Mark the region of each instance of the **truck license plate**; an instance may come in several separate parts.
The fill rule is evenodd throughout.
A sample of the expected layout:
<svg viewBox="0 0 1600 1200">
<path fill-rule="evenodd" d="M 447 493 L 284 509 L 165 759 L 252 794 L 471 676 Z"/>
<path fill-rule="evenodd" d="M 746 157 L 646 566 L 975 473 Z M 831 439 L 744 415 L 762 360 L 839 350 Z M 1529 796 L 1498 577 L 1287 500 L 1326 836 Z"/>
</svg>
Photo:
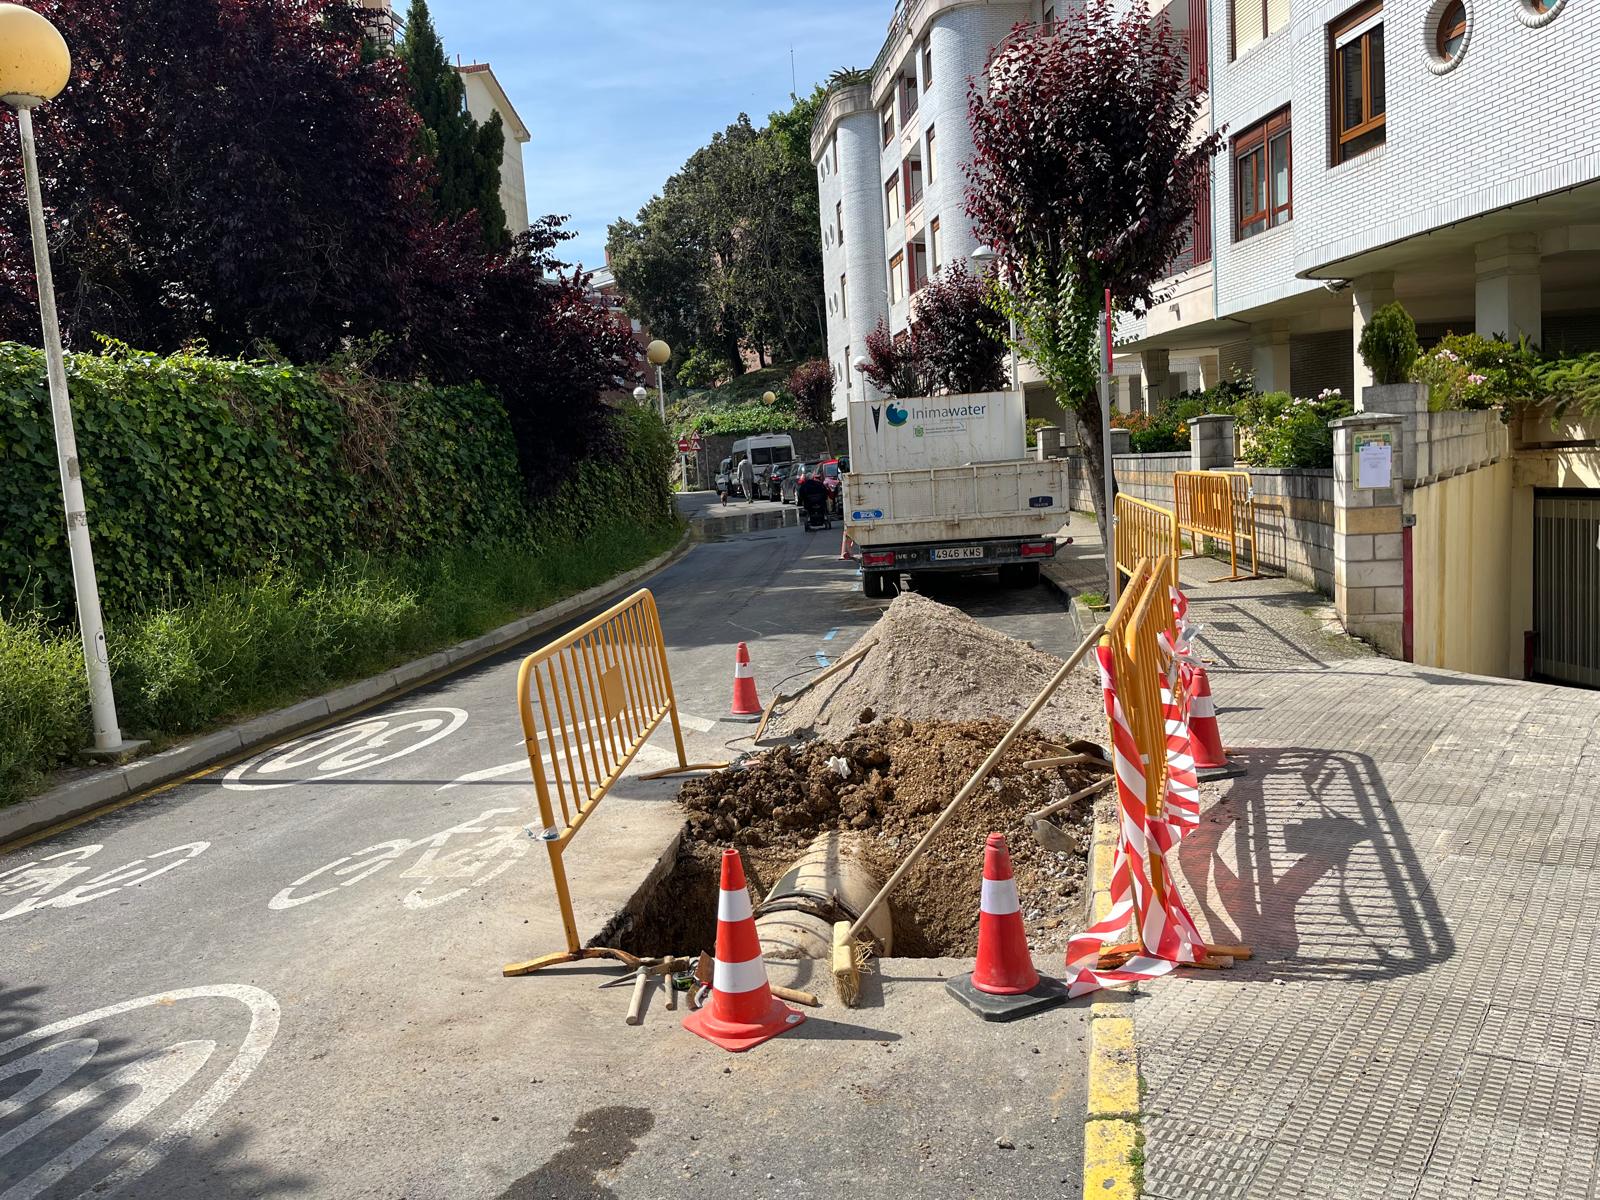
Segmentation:
<svg viewBox="0 0 1600 1200">
<path fill-rule="evenodd" d="M 980 546 L 965 547 L 936 548 L 931 551 L 932 560 L 939 561 L 982 559 L 984 555 L 984 549 Z"/>
</svg>

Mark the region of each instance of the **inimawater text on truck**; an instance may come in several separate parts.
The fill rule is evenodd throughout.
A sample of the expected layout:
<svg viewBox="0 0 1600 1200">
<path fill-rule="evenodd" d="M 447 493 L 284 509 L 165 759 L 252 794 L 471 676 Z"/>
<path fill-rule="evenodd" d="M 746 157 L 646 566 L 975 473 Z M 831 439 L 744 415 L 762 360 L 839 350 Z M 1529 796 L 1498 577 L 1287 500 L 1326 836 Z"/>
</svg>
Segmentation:
<svg viewBox="0 0 1600 1200">
<path fill-rule="evenodd" d="M 856 400 L 849 404 L 850 471 L 845 478 L 845 530 L 861 566 L 864 594 L 875 599 L 895 595 L 901 575 L 941 571 L 998 570 L 1002 583 L 1025 587 L 1038 581 L 1040 564 L 1055 557 L 1057 532 L 1070 517 L 1066 460 L 1026 458 L 1024 400 L 1019 391 L 909 399 Z"/>
</svg>

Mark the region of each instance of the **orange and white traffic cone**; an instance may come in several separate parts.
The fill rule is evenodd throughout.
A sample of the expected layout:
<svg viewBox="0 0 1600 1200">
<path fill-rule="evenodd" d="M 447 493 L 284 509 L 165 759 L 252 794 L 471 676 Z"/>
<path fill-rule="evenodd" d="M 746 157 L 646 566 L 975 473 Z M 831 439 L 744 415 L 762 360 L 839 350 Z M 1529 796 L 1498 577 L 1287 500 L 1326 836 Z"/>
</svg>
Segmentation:
<svg viewBox="0 0 1600 1200">
<path fill-rule="evenodd" d="M 1026 937 L 1006 839 L 1002 833 L 990 833 L 985 850 L 976 966 L 973 973 L 948 980 L 947 990 L 986 1021 L 1007 1021 L 1063 1003 L 1068 999 L 1067 986 L 1057 979 L 1040 976 L 1033 964 Z"/>
<path fill-rule="evenodd" d="M 849 546 L 850 540 L 847 534 L 842 532 L 841 537 L 841 546 L 839 555 L 839 559 L 846 561 L 851 560 L 852 556 L 849 551 Z"/>
<path fill-rule="evenodd" d="M 753 667 L 746 642 L 739 642 L 737 648 L 731 713 L 735 716 L 759 716 L 763 711 L 757 694 Z"/>
<path fill-rule="evenodd" d="M 1197 776 L 1203 782 L 1244 774 L 1243 768 L 1229 761 L 1223 746 L 1214 701 L 1205 668 L 1197 662 L 1188 667 L 1188 711 L 1191 746 Z"/>
<path fill-rule="evenodd" d="M 723 850 L 712 992 L 706 1005 L 684 1017 L 684 1028 L 734 1053 L 750 1049 L 800 1024 L 806 1016 L 777 999 L 770 990 L 741 859 L 736 849 Z"/>
</svg>

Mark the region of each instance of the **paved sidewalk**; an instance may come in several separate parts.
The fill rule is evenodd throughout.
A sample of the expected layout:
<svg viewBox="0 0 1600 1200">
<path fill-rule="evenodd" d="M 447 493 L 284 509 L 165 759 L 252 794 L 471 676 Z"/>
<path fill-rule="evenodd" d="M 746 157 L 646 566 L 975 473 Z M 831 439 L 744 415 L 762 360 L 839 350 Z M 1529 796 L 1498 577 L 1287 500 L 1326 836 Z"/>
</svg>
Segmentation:
<svg viewBox="0 0 1600 1200">
<path fill-rule="evenodd" d="M 1329 602 L 1283 579 L 1211 584 L 1217 564 L 1190 559 L 1183 570 L 1193 619 L 1202 624 L 1224 738 L 1250 767 L 1248 776 L 1208 791 L 1204 821 L 1179 852 L 1193 912 L 1216 940 L 1250 943 L 1257 958 L 1223 974 L 1188 973 L 1147 986 L 1133 1006 L 1144 1084 L 1145 1196 L 1181 1200 L 1199 1197 L 1512 1197 L 1575 1198 L 1600 1196 L 1600 1060 L 1595 1045 L 1600 974 L 1589 951 L 1600 928 L 1600 818 L 1590 785 L 1600 766 L 1600 693 L 1454 674 L 1378 658 L 1324 628 Z M 1098 579 L 1098 549 L 1081 537 L 1057 577 Z"/>
</svg>

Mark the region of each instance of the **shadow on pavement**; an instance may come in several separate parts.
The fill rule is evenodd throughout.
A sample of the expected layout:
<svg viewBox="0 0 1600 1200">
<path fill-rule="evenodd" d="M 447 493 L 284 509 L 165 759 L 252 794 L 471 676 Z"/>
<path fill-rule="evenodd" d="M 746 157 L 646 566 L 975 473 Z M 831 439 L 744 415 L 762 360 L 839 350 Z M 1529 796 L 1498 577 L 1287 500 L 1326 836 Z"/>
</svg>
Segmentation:
<svg viewBox="0 0 1600 1200">
<path fill-rule="evenodd" d="M 1256 957 L 1231 973 L 1242 980 L 1299 978 L 1368 982 L 1410 975 L 1451 958 L 1456 951 L 1453 936 L 1373 759 L 1351 752 L 1253 749 L 1240 755 L 1249 767 L 1181 845 L 1179 859 L 1195 903 L 1193 915 L 1209 927 L 1212 941 L 1247 943 Z"/>
</svg>

